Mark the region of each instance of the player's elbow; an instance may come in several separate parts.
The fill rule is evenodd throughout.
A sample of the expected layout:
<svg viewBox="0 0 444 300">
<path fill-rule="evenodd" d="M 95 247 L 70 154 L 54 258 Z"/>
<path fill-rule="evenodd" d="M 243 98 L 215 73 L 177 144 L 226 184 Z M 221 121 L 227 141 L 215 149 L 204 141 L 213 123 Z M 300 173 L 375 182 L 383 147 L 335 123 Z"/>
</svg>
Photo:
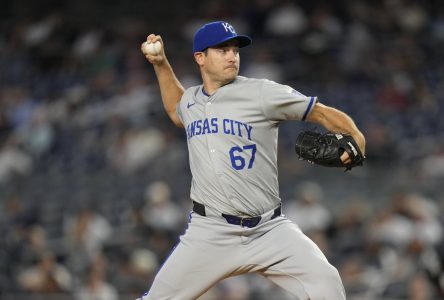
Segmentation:
<svg viewBox="0 0 444 300">
<path fill-rule="evenodd" d="M 173 112 L 167 112 L 170 119 L 174 124 L 175 125 L 180 128 L 184 128 L 184 126 L 182 122 L 178 116 L 176 111 L 171 111 Z"/>
</svg>

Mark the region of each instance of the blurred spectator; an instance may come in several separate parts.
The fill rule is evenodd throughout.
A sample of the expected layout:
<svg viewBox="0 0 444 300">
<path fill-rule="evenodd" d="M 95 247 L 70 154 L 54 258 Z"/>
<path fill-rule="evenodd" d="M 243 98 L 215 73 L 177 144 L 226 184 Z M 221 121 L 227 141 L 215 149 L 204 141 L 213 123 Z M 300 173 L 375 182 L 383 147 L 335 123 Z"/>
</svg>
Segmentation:
<svg viewBox="0 0 444 300">
<path fill-rule="evenodd" d="M 110 283 L 106 282 L 106 262 L 99 256 L 97 256 L 94 263 L 92 265 L 90 270 L 87 275 L 86 284 L 79 288 L 75 295 L 75 300 L 115 300 L 119 299 L 117 291 Z"/>
<path fill-rule="evenodd" d="M 266 78 L 270 80 L 278 82 L 283 80 L 283 70 L 280 64 L 276 63 L 272 58 L 273 54 L 270 49 L 263 49 L 258 49 L 254 58 L 244 70 L 243 74 L 248 77 L 259 78 Z"/>
<path fill-rule="evenodd" d="M 29 24 L 25 29 L 22 37 L 25 45 L 29 47 L 40 45 L 49 39 L 57 24 L 59 20 L 57 14 L 48 14 L 48 15 L 36 21 Z"/>
<path fill-rule="evenodd" d="M 26 265 L 30 265 L 35 262 L 39 260 L 42 255 L 49 251 L 48 246 L 45 229 L 40 225 L 35 225 L 27 230 L 27 239 L 22 247 L 23 251 L 20 256 L 22 263 Z"/>
<path fill-rule="evenodd" d="M 353 198 L 347 200 L 348 205 L 341 210 L 335 222 L 334 234 L 334 243 L 335 251 L 339 256 L 344 257 L 362 252 L 364 249 L 366 241 L 366 231 L 368 219 L 370 217 L 371 213 L 369 205 L 362 200 Z"/>
<path fill-rule="evenodd" d="M 12 135 L 8 140 L 2 141 L 3 145 L 0 144 L 0 183 L 8 181 L 16 175 L 25 175 L 29 174 L 32 170 L 33 164 L 32 159 L 27 153 L 22 151 L 19 147 L 17 139 Z"/>
<path fill-rule="evenodd" d="M 286 204 L 284 210 L 285 215 L 299 225 L 302 231 L 308 235 L 312 232 L 321 231 L 326 231 L 332 222 L 332 217 L 329 211 L 322 203 L 324 196 L 323 188 L 316 182 L 307 181 L 298 184 L 294 191 L 295 198 Z"/>
<path fill-rule="evenodd" d="M 433 291 L 430 284 L 427 280 L 425 276 L 422 272 L 417 272 L 404 281 L 396 282 L 389 284 L 383 294 L 384 297 L 398 299 L 420 300 L 427 299 L 436 299 Z"/>
<path fill-rule="evenodd" d="M 383 124 L 377 123 L 371 123 L 365 128 L 366 134 L 366 145 L 367 158 L 373 162 L 378 163 L 385 163 L 391 158 L 395 156 L 397 151 L 397 147 L 396 142 L 393 137 L 394 135 L 395 128 L 391 128 Z"/>
<path fill-rule="evenodd" d="M 125 257 L 119 261 L 117 272 L 113 273 L 113 282 L 116 288 L 121 292 L 133 294 L 139 294 L 150 286 L 159 267 L 158 259 L 152 250 L 141 248 L 137 248 L 128 255 L 122 255 Z"/>
<path fill-rule="evenodd" d="M 346 289 L 348 297 L 354 299 L 366 299 L 365 297 L 369 292 L 370 288 L 368 279 L 365 275 L 366 271 L 366 267 L 364 262 L 359 257 L 353 256 L 346 260 L 340 267 L 339 270 L 342 276 L 344 287 Z"/>
<path fill-rule="evenodd" d="M 169 185 L 163 181 L 152 182 L 145 190 L 145 205 L 143 209 L 143 217 L 146 224 L 152 229 L 165 232 L 175 232 L 180 226 L 185 223 L 184 218 L 184 213 L 179 208 L 176 203 L 173 202 L 171 198 L 171 191 Z"/>
<path fill-rule="evenodd" d="M 14 128 L 20 128 L 29 124 L 36 106 L 36 101 L 29 96 L 29 92 L 24 88 L 20 86 L 16 86 L 5 90 L 4 93 L 3 98 L 6 104 L 6 110 L 8 118 Z"/>
<path fill-rule="evenodd" d="M 435 152 L 426 157 L 420 162 L 420 166 L 422 174 L 427 178 L 440 178 L 444 177 L 444 146 L 440 145 L 435 151 Z"/>
<path fill-rule="evenodd" d="M 135 274 L 141 277 L 145 277 L 145 280 L 154 275 L 158 267 L 157 259 L 153 253 L 153 252 L 147 249 L 135 249 L 132 253 L 130 257 L 130 264 L 132 269 Z"/>
<path fill-rule="evenodd" d="M 25 126 L 18 133 L 20 139 L 28 153 L 30 153 L 33 157 L 37 158 L 47 153 L 54 142 L 55 134 L 54 130 L 49 122 L 46 110 L 42 105 L 34 110 L 33 114 L 31 118 L 30 123 Z"/>
<path fill-rule="evenodd" d="M 408 299 L 411 300 L 416 300 L 431 299 L 433 296 L 432 289 L 424 273 L 418 272 L 411 278 L 408 284 Z"/>
<path fill-rule="evenodd" d="M 435 205 L 427 199 L 411 194 L 406 194 L 402 192 L 393 193 L 392 200 L 392 211 L 386 210 L 382 212 L 373 227 L 372 235 L 382 242 L 398 247 L 402 248 L 406 247 L 409 243 L 416 240 L 420 241 L 426 245 L 431 246 L 435 245 L 442 240 L 442 226 L 437 219 L 436 213 L 437 209 Z"/>
<path fill-rule="evenodd" d="M 300 40 L 300 49 L 305 53 L 318 59 L 319 60 L 319 55 L 323 54 L 332 49 L 333 45 L 335 45 L 335 41 L 339 41 L 342 32 L 342 28 L 341 24 L 337 18 L 333 16 L 327 6 L 318 5 L 312 13 L 307 27 Z M 328 66 L 326 62 L 322 61 L 318 61 L 314 64 L 320 63 L 324 66 Z"/>
<path fill-rule="evenodd" d="M 17 278 L 21 288 L 25 291 L 33 293 L 47 293 L 68 292 L 72 287 L 72 278 L 68 270 L 62 265 L 58 264 L 52 253 L 48 252 L 41 255 L 36 265 L 26 269 L 19 274 Z"/>
<path fill-rule="evenodd" d="M 273 7 L 269 13 L 265 22 L 266 32 L 273 35 L 280 36 L 289 36 L 298 34 L 302 32 L 305 28 L 307 24 L 307 18 L 303 10 L 299 7 L 292 1 L 282 1 L 282 3 Z"/>
<path fill-rule="evenodd" d="M 408 33 L 413 34 L 421 32 L 428 24 L 429 20 L 426 10 L 421 6 L 416 3 L 407 1 L 395 1 L 391 2 L 386 3 L 391 6 L 390 9 L 394 13 L 394 17 L 397 23 L 402 30 Z"/>
<path fill-rule="evenodd" d="M 369 70 L 374 68 L 371 64 L 375 62 L 365 60 L 365 57 L 371 54 L 372 49 L 374 49 L 374 39 L 368 27 L 363 24 L 361 20 L 356 20 L 347 26 L 346 30 L 347 32 L 345 38 L 347 46 L 341 54 L 341 66 L 347 73 L 354 74 L 360 74 L 368 75 Z M 356 15 L 352 15 L 353 18 L 356 18 Z"/>
<path fill-rule="evenodd" d="M 154 129 L 130 129 L 124 132 L 110 149 L 109 154 L 110 163 L 119 170 L 125 172 L 133 172 L 145 166 L 151 160 L 162 151 L 164 147 L 164 143 L 162 135 L 158 130 L 153 128 Z"/>
<path fill-rule="evenodd" d="M 65 234 L 69 256 L 73 267 L 80 270 L 86 267 L 90 262 L 95 260 L 97 256 L 101 255 L 104 245 L 112 235 L 112 228 L 107 219 L 90 208 L 86 207 L 80 210 L 76 215 L 69 219 L 65 225 Z"/>
</svg>

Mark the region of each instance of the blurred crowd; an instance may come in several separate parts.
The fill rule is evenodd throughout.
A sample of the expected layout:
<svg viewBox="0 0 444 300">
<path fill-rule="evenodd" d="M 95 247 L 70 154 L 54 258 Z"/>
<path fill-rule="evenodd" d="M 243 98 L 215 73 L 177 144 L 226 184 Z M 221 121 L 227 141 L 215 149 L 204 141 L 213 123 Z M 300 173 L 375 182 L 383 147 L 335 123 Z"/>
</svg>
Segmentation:
<svg viewBox="0 0 444 300">
<path fill-rule="evenodd" d="M 337 107 L 351 115 L 367 137 L 367 162 L 364 169 L 344 175 L 300 163 L 293 153 L 292 143 L 302 124 L 286 124 L 281 127 L 279 154 L 284 213 L 293 220 L 318 244 L 341 273 L 350 299 L 438 299 L 444 297 L 443 193 L 438 183 L 444 178 L 444 58 L 444 4 L 439 1 L 390 0 L 366 1 L 297 1 L 283 0 L 171 1 L 171 5 L 149 1 L 34 1 L 17 0 L 3 2 L 0 12 L 0 235 L 0 299 L 30 299 L 28 295 L 59 295 L 54 299 L 131 299 L 148 288 L 154 275 L 186 226 L 190 202 L 188 197 L 190 178 L 185 137 L 182 130 L 175 128 L 164 113 L 153 70 L 139 50 L 148 33 L 162 34 L 167 55 L 178 77 L 186 88 L 201 81 L 191 53 L 193 32 L 208 20 L 225 20 L 253 38 L 253 45 L 241 51 L 241 75 L 266 78 L 290 85 L 304 94 L 318 96 L 321 102 Z M 224 281 L 201 299 L 288 299 L 282 291 L 258 276 L 245 276 Z"/>
</svg>

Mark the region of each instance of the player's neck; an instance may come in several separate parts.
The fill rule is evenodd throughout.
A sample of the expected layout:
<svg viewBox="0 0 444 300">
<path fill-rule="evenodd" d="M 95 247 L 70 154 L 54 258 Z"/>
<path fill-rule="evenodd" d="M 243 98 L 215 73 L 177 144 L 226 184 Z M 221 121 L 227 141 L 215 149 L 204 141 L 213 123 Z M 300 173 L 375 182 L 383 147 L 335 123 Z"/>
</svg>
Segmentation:
<svg viewBox="0 0 444 300">
<path fill-rule="evenodd" d="M 228 84 L 235 80 L 234 79 L 229 81 L 216 81 L 203 78 L 203 85 L 205 93 L 209 95 L 213 95 L 218 89 L 226 85 L 227 84 Z"/>
<path fill-rule="evenodd" d="M 204 83 L 203 86 L 204 92 L 209 96 L 210 96 L 216 92 L 221 86 L 220 85 L 216 85 L 208 84 Z"/>
</svg>

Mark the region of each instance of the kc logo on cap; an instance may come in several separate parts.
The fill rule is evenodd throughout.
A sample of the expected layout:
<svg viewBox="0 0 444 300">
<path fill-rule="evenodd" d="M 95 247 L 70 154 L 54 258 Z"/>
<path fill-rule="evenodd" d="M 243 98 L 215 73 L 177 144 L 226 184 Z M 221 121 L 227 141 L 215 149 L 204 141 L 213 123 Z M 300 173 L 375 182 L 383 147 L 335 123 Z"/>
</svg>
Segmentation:
<svg viewBox="0 0 444 300">
<path fill-rule="evenodd" d="M 239 43 L 239 48 L 244 47 L 249 45 L 252 43 L 252 39 L 248 36 L 244 35 L 238 35 L 235 30 L 234 27 L 227 22 L 222 21 L 219 21 L 206 24 L 197 30 L 194 37 L 193 48 L 193 53 L 197 52 L 201 52 L 208 48 L 216 46 L 230 40 L 236 39 Z"/>
<path fill-rule="evenodd" d="M 222 25 L 225 29 L 225 31 L 229 31 L 234 34 L 236 34 L 234 27 L 228 23 L 224 22 L 221 23 Z"/>
</svg>

